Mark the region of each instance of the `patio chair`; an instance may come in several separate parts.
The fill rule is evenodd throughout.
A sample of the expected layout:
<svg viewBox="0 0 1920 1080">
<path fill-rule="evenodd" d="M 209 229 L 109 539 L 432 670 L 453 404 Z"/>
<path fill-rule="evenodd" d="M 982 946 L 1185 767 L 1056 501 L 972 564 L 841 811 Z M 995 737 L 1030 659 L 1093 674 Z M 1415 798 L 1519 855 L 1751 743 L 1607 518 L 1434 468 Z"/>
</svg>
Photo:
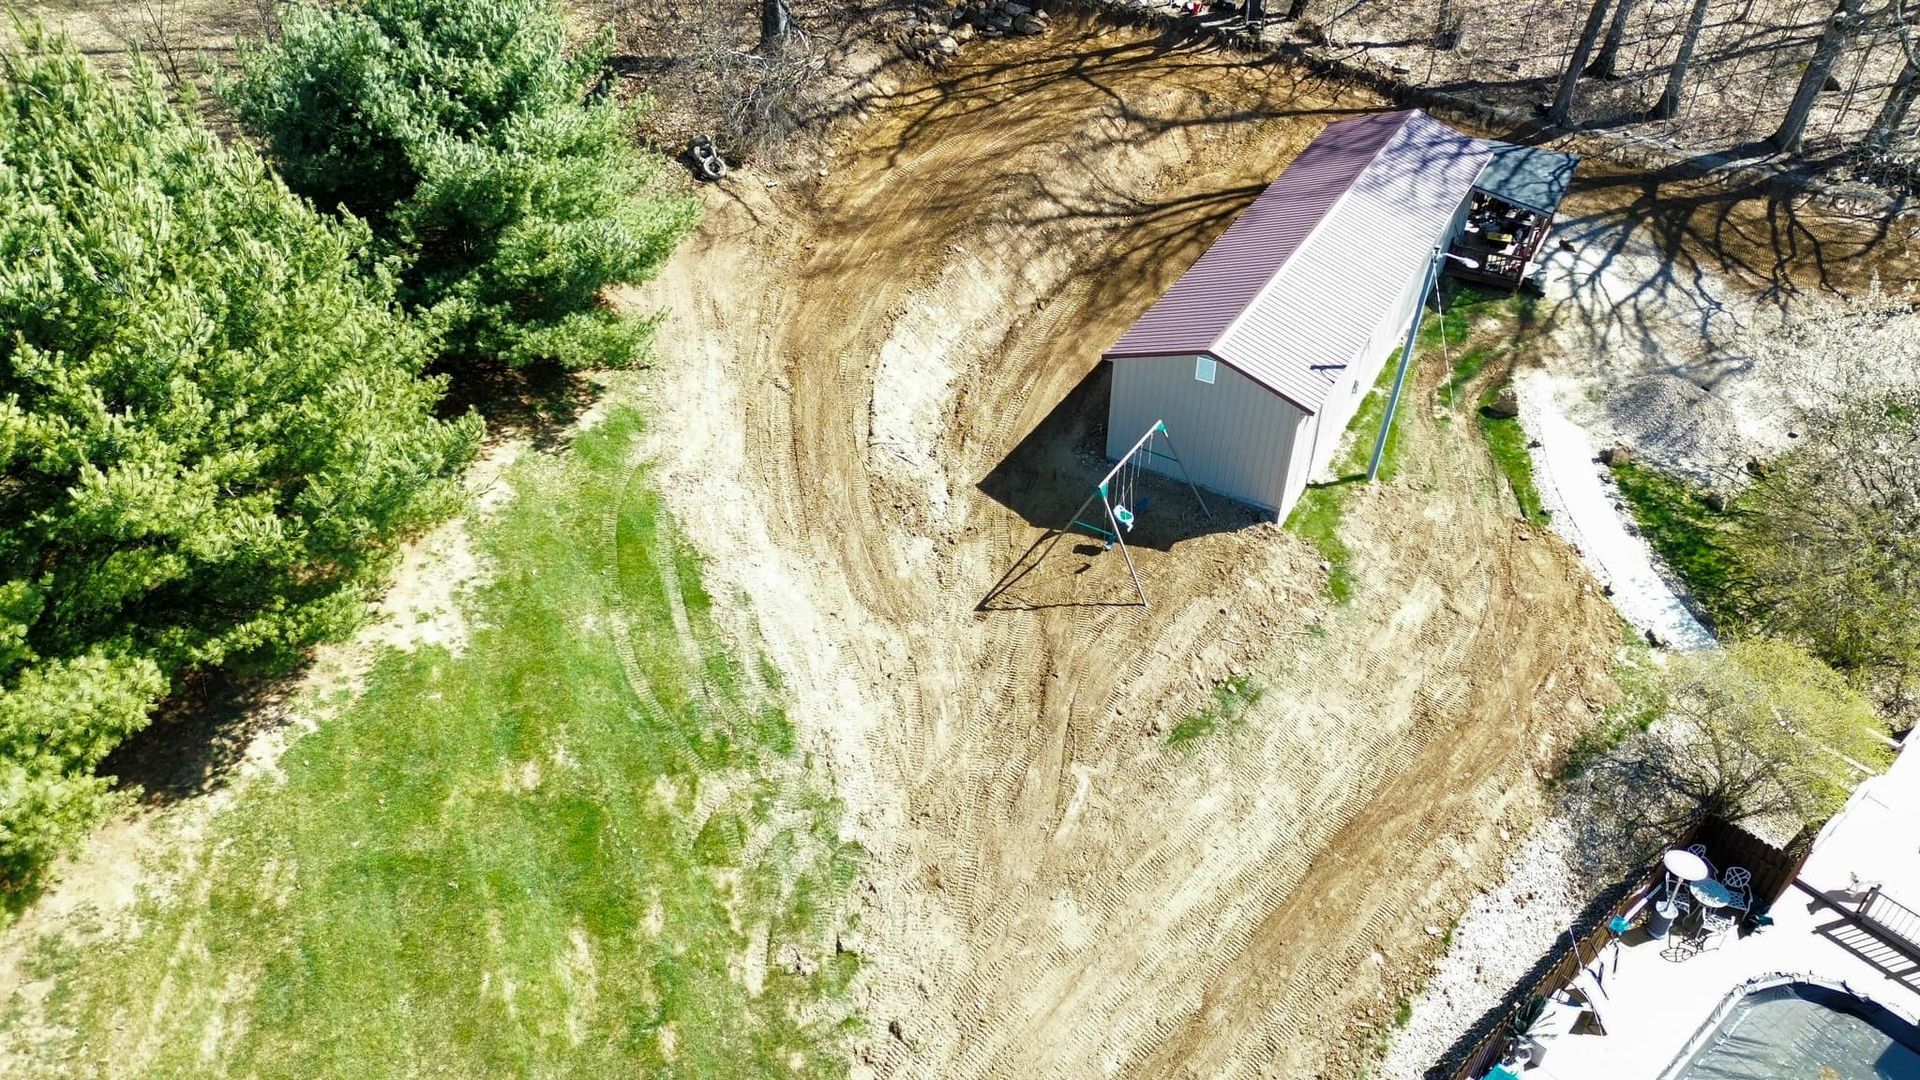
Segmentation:
<svg viewBox="0 0 1920 1080">
<path fill-rule="evenodd" d="M 1737 927 L 1740 916 L 1733 907 L 1718 909 L 1704 909 L 1697 934 L 1699 950 L 1717 949 L 1724 940 L 1726 935 Z"/>
<path fill-rule="evenodd" d="M 1690 846 L 1685 850 L 1701 859 L 1706 866 L 1709 878 L 1716 875 L 1715 867 L 1707 857 L 1707 848 L 1705 844 L 1697 843 Z"/>
<path fill-rule="evenodd" d="M 1682 892 L 1673 897 L 1670 902 L 1676 911 L 1660 955 L 1671 962 L 1680 962 L 1690 959 L 1700 951 L 1701 936 L 1697 927 L 1691 932 L 1683 932 L 1681 926 L 1692 906 L 1686 894 Z"/>
<path fill-rule="evenodd" d="M 1750 910 L 1752 899 L 1750 888 L 1751 872 L 1741 867 L 1729 867 L 1721 878 L 1722 883 L 1737 897 L 1734 906 L 1742 912 Z"/>
</svg>

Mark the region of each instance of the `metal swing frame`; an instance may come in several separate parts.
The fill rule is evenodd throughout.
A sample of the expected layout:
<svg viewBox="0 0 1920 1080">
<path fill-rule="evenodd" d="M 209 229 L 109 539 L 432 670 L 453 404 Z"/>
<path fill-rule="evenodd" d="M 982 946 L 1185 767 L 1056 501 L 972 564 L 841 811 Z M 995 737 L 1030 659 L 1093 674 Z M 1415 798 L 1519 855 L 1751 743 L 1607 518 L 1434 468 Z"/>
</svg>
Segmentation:
<svg viewBox="0 0 1920 1080">
<path fill-rule="evenodd" d="M 1067 524 L 1058 530 L 1041 554 L 1040 561 L 1044 560 L 1061 538 L 1077 526 L 1094 534 L 1109 546 L 1118 544 L 1143 609 L 1150 608 L 1147 595 L 1122 534 L 1124 530 L 1115 512 L 1111 489 L 1112 480 L 1138 455 L 1146 456 L 1136 467 L 1144 471 L 1147 459 L 1162 457 L 1172 460 L 1208 521 L 1212 521 L 1212 515 L 1197 487 L 1191 480 L 1164 420 L 1157 420 L 1096 484 L 1094 490 L 1072 514 Z M 1084 520 L 1082 516 L 1095 500 L 1101 503 L 1109 530 Z M 1148 445 L 1156 434 L 1166 439 L 1168 453 L 1161 456 Z"/>
</svg>

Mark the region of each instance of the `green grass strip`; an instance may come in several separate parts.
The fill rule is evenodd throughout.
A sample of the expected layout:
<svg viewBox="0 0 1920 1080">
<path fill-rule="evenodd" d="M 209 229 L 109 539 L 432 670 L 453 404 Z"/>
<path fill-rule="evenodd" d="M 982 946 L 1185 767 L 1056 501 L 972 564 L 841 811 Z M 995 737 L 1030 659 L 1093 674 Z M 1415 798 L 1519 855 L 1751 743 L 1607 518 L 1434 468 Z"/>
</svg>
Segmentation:
<svg viewBox="0 0 1920 1080">
<path fill-rule="evenodd" d="M 1728 537 L 1738 510 L 1734 505 L 1718 511 L 1709 506 L 1709 490 L 1630 459 L 1611 465 L 1612 474 L 1646 540 L 1684 582 L 1717 631 L 1724 636 L 1738 633 L 1740 621 L 1739 598 L 1743 573 Z"/>
<path fill-rule="evenodd" d="M 515 467 L 515 499 L 475 537 L 496 573 L 464 606 L 472 637 L 458 653 L 432 646 L 379 659 L 364 691 L 286 752 L 283 779 L 245 782 L 202 839 L 182 842 L 169 888 L 139 904 L 135 931 L 72 950 L 49 941 L 34 966 L 58 987 L 45 1006 L 61 1030 L 37 1062 L 58 1075 L 310 1077 L 455 1076 L 746 1077 L 843 1074 L 844 991 L 858 961 L 833 946 L 862 851 L 838 837 L 839 806 L 796 754 L 792 724 L 764 684 L 734 654 L 715 625 L 697 562 L 631 457 L 640 421 L 618 412 L 559 457 L 534 456 Z"/>
<path fill-rule="evenodd" d="M 1402 350 L 1396 348 L 1389 356 L 1371 392 L 1363 400 L 1348 428 L 1352 442 L 1333 467 L 1334 481 L 1308 487 L 1287 520 L 1287 528 L 1313 543 L 1329 567 L 1328 593 L 1341 605 L 1352 600 L 1351 552 L 1338 535 L 1349 487 L 1363 481 L 1383 418 Z M 1424 318 L 1417 339 L 1419 350 L 1456 347 L 1466 341 L 1476 320 L 1491 316 L 1509 319 L 1526 303 L 1504 293 L 1448 283 L 1444 314 L 1431 314 Z M 1403 400 L 1383 450 L 1379 478 L 1390 482 L 1400 471 L 1404 450 L 1404 430 L 1407 390 L 1403 387 Z M 1454 381 L 1466 384 L 1458 373 Z"/>
<path fill-rule="evenodd" d="M 1546 524 L 1550 516 L 1543 504 L 1534 478 L 1533 463 L 1527 436 L 1517 417 L 1494 417 L 1484 410 L 1484 404 L 1491 401 L 1499 390 L 1495 389 L 1486 394 L 1478 418 L 1485 441 L 1496 466 L 1505 478 L 1523 517 L 1536 524 Z"/>
</svg>

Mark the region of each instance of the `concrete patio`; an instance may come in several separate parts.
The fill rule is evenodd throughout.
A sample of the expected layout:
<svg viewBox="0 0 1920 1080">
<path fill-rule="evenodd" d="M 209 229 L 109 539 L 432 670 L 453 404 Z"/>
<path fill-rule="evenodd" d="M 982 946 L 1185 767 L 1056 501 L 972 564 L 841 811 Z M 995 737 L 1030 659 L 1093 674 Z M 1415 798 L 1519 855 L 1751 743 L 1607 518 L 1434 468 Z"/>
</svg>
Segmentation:
<svg viewBox="0 0 1920 1080">
<path fill-rule="evenodd" d="M 1638 926 L 1587 964 L 1588 973 L 1599 976 L 1598 1010 L 1607 1034 L 1559 1034 L 1546 1039 L 1542 1061 L 1522 1074 L 1535 1080 L 1654 1080 L 1670 1067 L 1730 992 L 1748 980 L 1784 973 L 1838 982 L 1909 1020 L 1920 1020 L 1920 965 L 1880 943 L 1803 889 L 1791 886 L 1771 907 L 1774 925 L 1743 939 L 1729 934 L 1720 945 L 1678 962 L 1661 955 L 1673 941 L 1650 941 Z M 1920 752 L 1903 752 L 1888 773 L 1863 783 L 1840 814 L 1821 832 L 1800 879 L 1819 891 L 1852 899 L 1855 882 L 1880 884 L 1887 897 L 1920 908 Z"/>
</svg>

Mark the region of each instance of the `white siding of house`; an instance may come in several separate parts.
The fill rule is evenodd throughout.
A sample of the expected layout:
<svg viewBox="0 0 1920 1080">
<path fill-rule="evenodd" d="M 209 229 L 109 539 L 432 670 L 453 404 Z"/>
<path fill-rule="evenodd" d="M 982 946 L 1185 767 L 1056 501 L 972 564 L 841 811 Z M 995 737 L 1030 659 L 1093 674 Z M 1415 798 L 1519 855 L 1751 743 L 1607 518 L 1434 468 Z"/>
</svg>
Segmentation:
<svg viewBox="0 0 1920 1080">
<path fill-rule="evenodd" d="M 1111 461 L 1127 451 L 1157 420 L 1163 420 L 1193 482 L 1201 487 L 1273 512 L 1291 506 L 1285 492 L 1305 484 L 1304 469 L 1297 480 L 1289 474 L 1304 414 L 1288 402 L 1224 364 L 1217 364 L 1215 380 L 1211 385 L 1195 380 L 1195 357 L 1124 359 L 1114 363 L 1106 454 Z M 1151 470 L 1178 479 L 1180 471 L 1171 462 L 1150 461 Z"/>
</svg>

